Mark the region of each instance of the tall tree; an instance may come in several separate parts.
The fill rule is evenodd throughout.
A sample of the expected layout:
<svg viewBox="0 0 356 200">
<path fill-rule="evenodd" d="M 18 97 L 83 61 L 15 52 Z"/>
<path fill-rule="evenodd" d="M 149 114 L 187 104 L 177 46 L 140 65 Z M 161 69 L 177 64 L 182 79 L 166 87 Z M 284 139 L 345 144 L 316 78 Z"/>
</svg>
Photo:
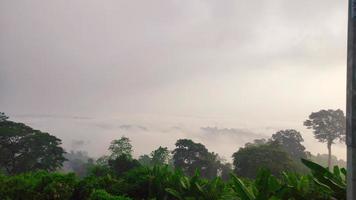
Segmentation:
<svg viewBox="0 0 356 200">
<path fill-rule="evenodd" d="M 197 169 L 201 170 L 206 164 L 205 160 L 208 154 L 208 151 L 204 145 L 199 143 L 196 143 L 189 139 L 180 139 L 175 143 L 176 147 L 173 151 L 173 158 L 174 166 L 182 170 L 186 173 L 191 176 L 194 175 L 194 174 Z"/>
<path fill-rule="evenodd" d="M 281 130 L 272 135 L 272 136 L 271 140 L 276 142 L 280 144 L 280 146 L 294 158 L 300 160 L 300 158 L 304 158 L 308 155 L 305 151 L 306 148 L 301 144 L 304 140 L 300 133 L 300 132 L 297 131 L 293 129 L 288 129 L 286 130 Z"/>
<path fill-rule="evenodd" d="M 65 160 L 64 155 L 64 151 L 61 146 L 61 140 L 47 133 L 36 130 L 24 124 L 11 121 L 8 121 L 6 116 L 3 113 L 0 122 L 0 167 L 8 173 L 13 174 L 31 171 L 34 170 L 42 170 L 53 171 L 60 167 Z"/>
<path fill-rule="evenodd" d="M 151 160 L 153 165 L 157 165 L 168 164 L 168 162 L 170 158 L 170 152 L 167 147 L 162 147 L 160 146 L 159 148 L 153 151 L 152 151 L 151 155 L 152 159 Z"/>
<path fill-rule="evenodd" d="M 328 109 L 330 110 L 319 110 L 321 111 L 311 113 L 308 120 L 305 121 L 304 124 L 308 129 L 313 129 L 314 137 L 320 141 L 327 144 L 328 154 L 328 164 L 329 170 L 331 167 L 331 154 L 332 156 L 331 147 L 338 139 L 341 143 L 345 141 L 346 129 L 346 118 L 342 110 L 339 109 L 335 110 Z"/>
<path fill-rule="evenodd" d="M 111 143 L 109 147 L 111 154 L 109 157 L 110 159 L 114 159 L 121 156 L 121 155 L 125 155 L 131 158 L 132 158 L 132 152 L 133 152 L 131 143 L 130 139 L 124 136 L 123 135 L 120 139 L 114 140 Z"/>
<path fill-rule="evenodd" d="M 218 158 L 219 158 L 217 154 L 208 152 L 207 148 L 201 143 L 196 143 L 189 139 L 181 139 L 176 142 L 176 147 L 173 152 L 173 161 L 174 167 L 183 170 L 186 174 L 190 176 L 194 175 L 196 170 L 200 171 L 201 175 L 206 178 L 212 178 L 217 176 L 220 165 Z"/>
<path fill-rule="evenodd" d="M 237 175 L 244 177 L 251 178 L 255 178 L 257 173 L 260 168 L 266 168 L 270 170 L 272 174 L 278 176 L 282 171 L 289 170 L 296 170 L 297 166 L 295 162 L 288 153 L 283 150 L 278 144 L 279 143 L 270 142 L 269 143 L 256 145 L 249 145 L 239 149 L 238 151 L 233 154 L 233 160 L 234 170 Z"/>
</svg>

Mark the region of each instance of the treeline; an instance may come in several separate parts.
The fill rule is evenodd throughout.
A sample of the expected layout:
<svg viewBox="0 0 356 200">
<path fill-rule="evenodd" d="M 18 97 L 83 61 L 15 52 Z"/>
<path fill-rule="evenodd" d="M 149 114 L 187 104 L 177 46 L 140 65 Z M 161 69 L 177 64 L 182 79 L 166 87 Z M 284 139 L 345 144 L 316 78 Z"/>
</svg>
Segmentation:
<svg viewBox="0 0 356 200">
<path fill-rule="evenodd" d="M 24 124 L 11 121 L 4 114 L 0 112 L 0 168 L 3 174 L 0 178 L 0 199 L 151 199 L 290 199 L 342 199 L 345 194 L 345 170 L 336 167 L 332 173 L 328 170 L 308 160 L 323 156 L 314 156 L 302 145 L 303 139 L 300 133 L 293 129 L 282 130 L 275 133 L 268 139 L 258 139 L 240 148 L 232 155 L 233 163 L 228 163 L 216 153 L 209 151 L 203 144 L 195 142 L 189 139 L 178 139 L 173 150 L 161 146 L 149 154 L 143 155 L 136 159 L 132 156 L 133 148 L 129 138 L 123 137 L 112 141 L 108 148 L 109 154 L 93 160 L 84 152 L 72 152 L 66 153 L 61 146 L 61 140 L 51 135 L 32 128 Z M 344 128 L 345 118 L 341 110 L 323 110 L 316 113 L 312 113 L 304 123 L 307 127 L 313 129 L 315 137 L 322 142 L 326 142 L 329 152 L 327 164 L 331 170 L 331 145 L 337 140 L 343 141 L 345 135 Z M 72 170 L 76 174 L 68 173 L 64 173 Z"/>
<path fill-rule="evenodd" d="M 250 178 L 255 178 L 258 170 L 262 167 L 268 168 L 273 175 L 279 176 L 282 171 L 290 171 L 303 173 L 307 172 L 306 168 L 300 163 L 300 158 L 310 158 L 309 152 L 306 152 L 304 146 L 296 138 L 301 138 L 300 134 L 294 130 L 285 130 L 274 134 L 271 139 L 267 140 L 264 139 L 256 140 L 252 143 L 248 143 L 233 154 L 233 163 L 227 162 L 216 153 L 209 151 L 203 144 L 195 142 L 189 139 L 178 139 L 175 145 L 177 147 L 171 151 L 166 147 L 160 147 L 150 153 L 149 155 L 145 154 L 136 159 L 132 155 L 133 148 L 129 138 L 123 136 L 119 139 L 112 141 L 109 150 L 110 154 L 98 158 L 95 162 L 82 152 L 72 152 L 64 155 L 68 159 L 65 163 L 65 166 L 70 166 L 73 171 L 81 177 L 85 176 L 89 168 L 96 165 L 105 167 L 108 166 L 118 174 L 122 174 L 129 170 L 139 166 L 152 167 L 156 165 L 168 165 L 173 168 L 181 170 L 186 176 L 193 176 L 197 170 L 203 178 L 212 179 L 218 176 L 225 180 L 229 178 L 231 171 L 241 177 Z"/>
</svg>

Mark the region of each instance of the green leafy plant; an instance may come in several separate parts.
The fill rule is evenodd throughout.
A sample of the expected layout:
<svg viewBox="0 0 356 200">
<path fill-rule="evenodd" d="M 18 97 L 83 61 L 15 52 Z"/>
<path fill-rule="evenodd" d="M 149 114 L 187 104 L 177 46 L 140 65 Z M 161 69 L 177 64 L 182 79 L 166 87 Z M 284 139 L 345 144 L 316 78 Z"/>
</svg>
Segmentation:
<svg viewBox="0 0 356 200">
<path fill-rule="evenodd" d="M 129 198 L 122 196 L 114 196 L 108 193 L 104 190 L 96 190 L 91 194 L 90 199 L 91 200 L 131 200 L 131 198 Z"/>
<path fill-rule="evenodd" d="M 342 168 L 341 169 L 337 166 L 335 166 L 332 172 L 325 168 L 311 161 L 302 158 L 302 162 L 311 170 L 313 178 L 313 180 L 319 187 L 324 192 L 329 194 L 333 197 L 340 200 L 345 199 L 346 199 L 346 176 L 347 174 L 346 169 Z"/>
<path fill-rule="evenodd" d="M 331 171 L 315 163 L 308 160 L 302 160 L 305 166 L 310 169 L 310 173 L 306 175 L 301 175 L 294 172 L 283 172 L 280 177 L 276 177 L 267 169 L 260 169 L 255 179 L 244 179 L 231 174 L 229 181 L 224 181 L 219 177 L 212 179 L 204 179 L 197 170 L 193 176 L 186 176 L 182 171 L 173 169 L 167 165 L 161 165 L 150 167 L 138 167 L 130 170 L 122 174 L 118 175 L 110 170 L 100 170 L 100 173 L 90 173 L 87 177 L 81 178 L 72 173 L 68 174 L 54 173 L 43 171 L 13 175 L 0 175 L 0 199 L 9 200 L 21 200 L 25 199 L 34 200 L 45 200 L 49 199 L 58 200 L 122 200 L 135 199 L 139 200 L 143 199 L 152 200 L 282 200 L 286 199 L 295 200 L 323 200 L 346 199 L 346 170 L 337 166 Z"/>
</svg>

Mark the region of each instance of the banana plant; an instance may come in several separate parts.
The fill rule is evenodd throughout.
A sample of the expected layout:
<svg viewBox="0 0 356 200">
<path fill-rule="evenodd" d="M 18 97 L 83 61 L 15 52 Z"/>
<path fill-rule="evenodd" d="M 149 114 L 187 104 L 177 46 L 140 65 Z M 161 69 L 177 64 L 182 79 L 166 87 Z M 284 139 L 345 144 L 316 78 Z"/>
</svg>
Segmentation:
<svg viewBox="0 0 356 200">
<path fill-rule="evenodd" d="M 279 193 L 279 197 L 283 199 L 288 199 L 309 200 L 319 200 L 330 199 L 330 193 L 327 191 L 323 190 L 317 185 L 315 183 L 312 175 L 301 175 L 294 173 L 283 172 L 282 175 L 282 180 L 281 180 L 284 187 L 283 188 Z"/>
<path fill-rule="evenodd" d="M 282 187 L 281 183 L 278 181 L 276 177 L 272 176 L 270 172 L 269 171 L 265 169 L 261 169 L 255 181 L 247 185 L 240 179 L 234 175 L 232 173 L 232 177 L 233 183 L 232 187 L 235 192 L 241 200 L 277 200 L 281 199 L 278 196 L 279 192 L 281 191 Z"/>
<path fill-rule="evenodd" d="M 240 179 L 233 175 L 233 188 L 237 195 L 241 200 L 268 200 L 289 199 L 308 200 L 315 199 L 313 200 L 329 199 L 330 195 L 319 190 L 319 189 L 313 181 L 312 176 L 300 176 L 294 173 L 283 173 L 281 181 L 275 177 L 267 170 L 261 169 L 255 181 L 245 183 Z"/>
<path fill-rule="evenodd" d="M 186 176 L 181 177 L 176 188 L 167 188 L 166 191 L 176 198 L 180 200 L 215 200 L 222 199 L 224 195 L 225 191 L 225 184 L 219 177 L 212 180 L 211 181 L 201 178 L 199 173 L 200 172 L 196 171 L 195 175 L 190 178 Z"/>
<path fill-rule="evenodd" d="M 312 172 L 313 180 L 319 187 L 319 189 L 325 192 L 330 194 L 333 198 L 340 200 L 346 199 L 346 169 L 342 168 L 341 169 L 337 166 L 333 167 L 333 171 L 329 171 L 329 169 L 321 166 L 311 161 L 304 159 L 302 159 L 303 164 L 308 167 L 311 171 Z"/>
</svg>

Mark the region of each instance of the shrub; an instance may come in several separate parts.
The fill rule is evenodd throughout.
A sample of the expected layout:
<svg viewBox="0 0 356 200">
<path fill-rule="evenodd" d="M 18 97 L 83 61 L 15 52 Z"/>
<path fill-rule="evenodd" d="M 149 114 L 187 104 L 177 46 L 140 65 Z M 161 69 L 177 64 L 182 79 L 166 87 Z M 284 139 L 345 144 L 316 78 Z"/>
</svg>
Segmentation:
<svg viewBox="0 0 356 200">
<path fill-rule="evenodd" d="M 131 200 L 131 199 L 126 197 L 120 196 L 114 196 L 108 193 L 104 190 L 96 190 L 91 194 L 90 199 L 91 200 Z"/>
<path fill-rule="evenodd" d="M 66 174 L 50 173 L 42 171 L 38 171 L 40 172 L 22 174 L 14 176 L 1 176 L 0 199 L 23 200 L 23 199 L 34 200 L 45 200 L 49 199 L 58 200 L 69 200 L 71 197 L 75 186 L 77 181 L 74 174 Z"/>
</svg>

